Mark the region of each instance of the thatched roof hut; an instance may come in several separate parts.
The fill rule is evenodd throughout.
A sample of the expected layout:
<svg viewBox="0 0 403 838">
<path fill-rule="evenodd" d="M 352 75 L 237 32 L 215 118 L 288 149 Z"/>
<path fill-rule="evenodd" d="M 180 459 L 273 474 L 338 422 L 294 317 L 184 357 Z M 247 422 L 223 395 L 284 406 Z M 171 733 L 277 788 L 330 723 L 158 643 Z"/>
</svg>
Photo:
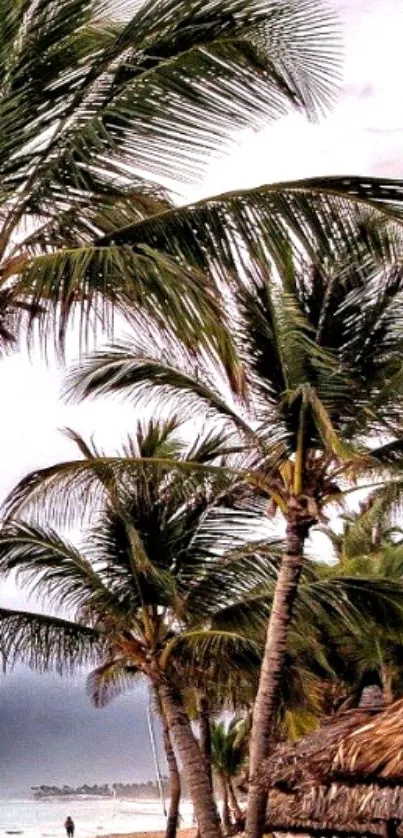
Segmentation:
<svg viewBox="0 0 403 838">
<path fill-rule="evenodd" d="M 263 766 L 255 781 L 269 790 L 269 822 L 271 830 L 306 833 L 313 835 L 360 835 L 377 836 L 403 834 L 403 701 L 397 701 L 385 709 L 379 699 L 379 691 L 371 689 L 365 691 L 359 708 L 340 713 L 316 731 L 293 745 L 279 745 Z"/>
</svg>

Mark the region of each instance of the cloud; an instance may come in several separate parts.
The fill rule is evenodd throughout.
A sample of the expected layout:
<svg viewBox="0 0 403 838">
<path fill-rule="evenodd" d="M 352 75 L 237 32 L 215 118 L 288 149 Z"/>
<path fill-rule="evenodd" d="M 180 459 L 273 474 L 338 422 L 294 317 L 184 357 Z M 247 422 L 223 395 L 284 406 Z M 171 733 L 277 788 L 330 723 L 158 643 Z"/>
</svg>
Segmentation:
<svg viewBox="0 0 403 838">
<path fill-rule="evenodd" d="M 145 709 L 147 694 L 144 685 L 137 687 L 135 691 L 115 700 L 110 706 L 101 710 L 94 710 L 86 696 L 83 678 L 72 680 L 50 675 L 39 676 L 22 668 L 11 675 L 0 677 L 0 786 L 2 794 L 26 794 L 32 785 L 49 784 L 61 785 L 66 784 L 79 785 L 85 782 L 130 782 L 149 779 L 154 776 L 152 753 L 148 736 Z"/>
</svg>

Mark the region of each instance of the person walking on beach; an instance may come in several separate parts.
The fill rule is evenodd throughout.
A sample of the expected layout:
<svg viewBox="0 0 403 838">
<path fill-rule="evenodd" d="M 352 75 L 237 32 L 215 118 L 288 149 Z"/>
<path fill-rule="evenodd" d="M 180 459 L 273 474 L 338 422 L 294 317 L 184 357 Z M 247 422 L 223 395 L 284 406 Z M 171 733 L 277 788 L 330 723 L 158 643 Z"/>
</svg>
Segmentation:
<svg viewBox="0 0 403 838">
<path fill-rule="evenodd" d="M 69 815 L 66 820 L 64 825 L 66 830 L 67 838 L 73 838 L 75 826 L 73 821 L 71 817 Z"/>
</svg>

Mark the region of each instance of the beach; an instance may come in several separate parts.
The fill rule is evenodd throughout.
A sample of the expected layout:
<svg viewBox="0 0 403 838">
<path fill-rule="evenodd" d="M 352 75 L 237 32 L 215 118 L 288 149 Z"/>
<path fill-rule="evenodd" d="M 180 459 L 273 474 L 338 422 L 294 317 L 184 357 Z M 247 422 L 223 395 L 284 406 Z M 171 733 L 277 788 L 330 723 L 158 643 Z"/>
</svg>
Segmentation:
<svg viewBox="0 0 403 838">
<path fill-rule="evenodd" d="M 102 836 L 102 838 L 164 838 L 165 833 L 164 830 L 155 830 L 157 831 L 136 832 L 120 834 L 113 834 L 105 836 Z M 188 828 L 180 829 L 177 834 L 179 838 L 195 838 L 197 831 L 195 827 L 190 827 Z M 100 836 L 95 836 L 95 838 L 101 838 Z"/>
<path fill-rule="evenodd" d="M 164 833 L 166 819 L 159 801 L 153 800 L 121 800 L 88 798 L 84 799 L 68 799 L 36 800 L 31 798 L 0 799 L 0 838 L 9 838 L 9 836 L 21 836 L 21 838 L 65 838 L 64 822 L 68 814 L 72 817 L 76 825 L 75 838 L 108 838 L 113 835 L 120 836 L 159 836 Z M 192 825 L 192 806 L 186 799 L 181 806 L 181 824 L 183 828 L 180 832 L 181 838 L 193 838 L 193 829 L 186 829 Z"/>
</svg>

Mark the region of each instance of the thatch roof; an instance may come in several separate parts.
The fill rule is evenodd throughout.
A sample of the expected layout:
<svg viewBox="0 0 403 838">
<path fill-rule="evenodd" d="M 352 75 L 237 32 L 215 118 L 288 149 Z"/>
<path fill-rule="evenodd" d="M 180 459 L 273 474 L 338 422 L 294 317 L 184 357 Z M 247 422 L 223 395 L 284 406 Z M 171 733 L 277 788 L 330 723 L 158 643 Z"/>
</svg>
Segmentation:
<svg viewBox="0 0 403 838">
<path fill-rule="evenodd" d="M 389 821 L 403 821 L 403 701 L 396 702 L 385 709 L 380 706 L 379 701 L 369 704 L 367 700 L 359 708 L 341 713 L 326 723 L 318 730 L 293 745 L 279 745 L 266 762 L 255 781 L 269 790 L 270 824 L 272 828 L 320 834 L 352 834 L 383 835 Z"/>
</svg>

